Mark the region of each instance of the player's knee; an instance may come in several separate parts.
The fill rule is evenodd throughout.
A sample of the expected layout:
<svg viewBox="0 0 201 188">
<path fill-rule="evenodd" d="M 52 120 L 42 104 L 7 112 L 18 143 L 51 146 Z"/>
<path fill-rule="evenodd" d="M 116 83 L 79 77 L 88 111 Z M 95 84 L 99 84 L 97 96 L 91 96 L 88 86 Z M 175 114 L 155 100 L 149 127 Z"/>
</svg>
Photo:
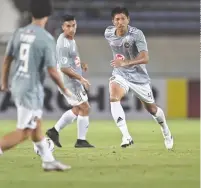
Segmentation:
<svg viewBox="0 0 201 188">
<path fill-rule="evenodd" d="M 84 110 L 85 114 L 89 114 L 90 112 L 90 108 L 89 104 L 86 104 Z"/>
<path fill-rule="evenodd" d="M 124 95 L 124 92 L 110 91 L 110 102 L 116 102 L 121 100 Z"/>
<path fill-rule="evenodd" d="M 151 105 L 147 107 L 147 110 L 151 115 L 155 115 L 157 112 L 157 106 L 155 105 Z"/>
<path fill-rule="evenodd" d="M 90 113 L 90 107 L 88 103 L 83 103 L 80 105 L 80 109 L 82 112 L 82 114 L 87 115 Z"/>
<path fill-rule="evenodd" d="M 79 114 L 79 108 L 77 107 L 73 107 L 72 110 L 72 111 L 77 117 Z"/>
</svg>

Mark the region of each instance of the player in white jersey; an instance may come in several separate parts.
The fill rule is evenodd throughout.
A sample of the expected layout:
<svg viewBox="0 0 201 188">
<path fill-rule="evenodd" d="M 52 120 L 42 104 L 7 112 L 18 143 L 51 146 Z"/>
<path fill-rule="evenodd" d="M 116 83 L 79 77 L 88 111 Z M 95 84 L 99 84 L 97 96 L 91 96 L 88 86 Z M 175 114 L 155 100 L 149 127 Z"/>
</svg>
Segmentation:
<svg viewBox="0 0 201 188">
<path fill-rule="evenodd" d="M 54 39 L 44 28 L 52 9 L 51 0 L 31 0 L 30 8 L 32 16 L 32 23 L 25 27 L 18 29 L 14 34 L 8 44 L 2 68 L 1 89 L 3 91 L 8 91 L 8 79 L 12 61 L 14 70 L 11 81 L 11 93 L 17 108 L 17 129 L 11 132 L 2 138 L 0 140 L 0 155 L 17 145 L 26 140 L 30 137 L 41 154 L 42 164 L 43 169 L 47 171 L 61 171 L 69 169 L 71 167 L 56 161 L 49 148 L 41 129 L 41 124 L 44 95 L 43 87 L 44 73 L 46 69 L 50 76 L 64 93 L 68 94 L 67 90 L 64 86 L 60 78 L 56 68 L 56 54 L 55 47 L 56 47 Z"/>
<path fill-rule="evenodd" d="M 109 44 L 112 50 L 114 59 L 111 61 L 111 65 L 114 69 L 109 84 L 110 96 L 111 112 L 114 120 L 116 124 L 119 128 L 123 136 L 122 140 L 121 147 L 126 147 L 133 144 L 133 140 L 128 131 L 127 125 L 126 123 L 125 114 L 120 102 L 122 98 L 126 95 L 129 90 L 131 90 L 135 96 L 139 98 L 147 110 L 153 117 L 156 121 L 160 125 L 164 139 L 164 142 L 167 149 L 171 149 L 173 146 L 173 138 L 166 122 L 166 119 L 163 110 L 159 107 L 155 103 L 150 84 L 150 79 L 146 69 L 146 65 L 149 60 L 147 45 L 145 37 L 142 31 L 134 27 L 131 27 L 129 24 L 130 19 L 128 9 L 120 7 L 116 7 L 111 11 L 112 21 L 114 26 L 110 26 L 106 28 L 105 33 L 105 37 Z"/>
<path fill-rule="evenodd" d="M 77 46 L 74 37 L 76 32 L 77 24 L 74 16 L 70 15 L 65 15 L 63 18 L 62 28 L 63 32 L 59 37 L 57 41 L 57 60 L 58 70 L 64 83 L 65 87 L 69 89 L 74 95 L 73 97 L 68 97 L 64 95 L 67 101 L 73 108 L 64 113 L 54 127 L 48 130 L 46 134 L 51 138 L 58 147 L 62 147 L 59 140 L 59 133 L 65 126 L 70 125 L 73 121 L 77 119 L 77 130 L 78 128 L 77 140 L 75 144 L 75 148 L 91 147 L 95 147 L 89 143 L 86 139 L 86 135 L 88 130 L 89 124 L 89 110 L 90 106 L 89 106 L 87 94 L 85 90 L 89 89 L 90 84 L 82 75 L 82 70 L 87 71 L 87 64 L 80 62 L 80 58 Z"/>
</svg>

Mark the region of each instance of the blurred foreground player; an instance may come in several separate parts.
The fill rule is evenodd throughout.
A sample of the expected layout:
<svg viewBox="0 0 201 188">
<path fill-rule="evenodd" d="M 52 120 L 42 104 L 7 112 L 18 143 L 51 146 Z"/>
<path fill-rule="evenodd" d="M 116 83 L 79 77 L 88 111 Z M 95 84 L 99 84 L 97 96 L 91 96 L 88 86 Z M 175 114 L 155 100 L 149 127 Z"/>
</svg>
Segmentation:
<svg viewBox="0 0 201 188">
<path fill-rule="evenodd" d="M 75 144 L 75 148 L 90 148 L 94 146 L 89 143 L 86 139 L 86 137 L 89 125 L 89 111 L 90 107 L 88 101 L 88 97 L 85 89 L 88 91 L 90 84 L 82 75 L 82 70 L 87 71 L 87 64 L 80 62 L 80 58 L 77 46 L 74 38 L 77 28 L 77 24 L 74 16 L 70 15 L 65 15 L 62 21 L 62 25 L 63 33 L 58 37 L 56 50 L 57 52 L 57 60 L 58 70 L 63 81 L 65 87 L 73 93 L 73 97 L 64 96 L 67 101 L 73 108 L 65 112 L 62 116 L 58 121 L 55 126 L 47 131 L 47 136 L 51 138 L 58 147 L 62 147 L 59 140 L 59 132 L 66 126 L 70 124 L 77 119 L 77 140 Z M 62 94 L 64 92 L 60 91 Z"/>
<path fill-rule="evenodd" d="M 114 120 L 116 124 L 119 128 L 123 136 L 122 140 L 121 147 L 126 147 L 133 144 L 133 140 L 128 131 L 125 116 L 125 114 L 120 102 L 123 97 L 131 90 L 135 96 L 139 98 L 147 110 L 153 117 L 156 121 L 160 125 L 164 139 L 164 142 L 167 149 L 171 149 L 173 146 L 173 138 L 166 122 L 165 116 L 163 110 L 159 107 L 155 103 L 150 84 L 150 79 L 146 69 L 146 65 L 149 60 L 147 45 L 145 37 L 142 31 L 132 26 L 128 25 L 130 20 L 128 11 L 126 8 L 116 7 L 111 11 L 112 21 L 114 26 L 110 26 L 106 28 L 105 33 L 105 37 L 109 44 L 112 50 L 114 59 L 111 61 L 111 65 L 114 69 L 109 83 L 111 111 Z"/>
<path fill-rule="evenodd" d="M 45 67 L 47 69 L 49 74 L 53 81 L 56 83 L 63 93 L 70 96 L 70 94 L 64 87 L 56 68 L 56 45 L 53 38 L 44 28 L 50 14 L 52 10 L 52 6 L 50 0 L 32 0 L 30 4 L 30 10 L 32 14 L 32 23 L 23 28 L 19 28 L 13 35 L 8 44 L 2 68 L 1 89 L 3 91 L 8 91 L 8 78 L 12 61 L 14 61 L 14 74 L 11 83 L 11 92 L 17 108 L 17 129 L 3 137 L 0 141 L 0 154 L 31 137 L 31 139 L 38 148 L 41 154 L 42 164 L 42 168 L 46 171 L 63 171 L 71 168 L 55 160 L 49 148 L 41 129 L 41 123 L 43 104 L 44 97 L 43 84 Z"/>
</svg>

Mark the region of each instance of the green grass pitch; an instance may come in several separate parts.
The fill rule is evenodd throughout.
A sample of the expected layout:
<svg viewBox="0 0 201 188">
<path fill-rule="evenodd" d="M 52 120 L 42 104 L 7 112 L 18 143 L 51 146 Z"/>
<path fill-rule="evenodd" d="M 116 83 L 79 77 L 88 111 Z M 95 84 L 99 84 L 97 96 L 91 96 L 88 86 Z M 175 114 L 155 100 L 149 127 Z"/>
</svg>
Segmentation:
<svg viewBox="0 0 201 188">
<path fill-rule="evenodd" d="M 0 159 L 0 188 L 93 188 L 199 188 L 199 181 L 200 160 L 199 156 L 200 152 L 200 144 L 199 146 L 200 133 L 199 120 L 169 120 L 168 122 L 174 137 L 175 146 L 173 151 L 167 151 L 164 147 L 163 139 L 158 125 L 153 121 L 128 121 L 129 129 L 135 141 L 135 144 L 132 148 L 120 149 L 121 135 L 118 129 L 112 121 L 92 121 L 88 133 L 88 140 L 97 147 L 94 149 L 76 149 L 73 147 L 76 139 L 77 132 L 75 123 L 61 131 L 61 141 L 64 147 L 60 149 L 55 147 L 54 153 L 57 159 L 71 165 L 72 169 L 67 172 L 43 172 L 41 168 L 41 163 L 40 159 L 33 151 L 32 143 L 28 141 L 10 151 L 6 152 Z M 15 121 L 0 121 L 0 137 L 15 128 Z M 55 121 L 43 121 L 44 131 L 48 128 L 52 127 Z"/>
</svg>

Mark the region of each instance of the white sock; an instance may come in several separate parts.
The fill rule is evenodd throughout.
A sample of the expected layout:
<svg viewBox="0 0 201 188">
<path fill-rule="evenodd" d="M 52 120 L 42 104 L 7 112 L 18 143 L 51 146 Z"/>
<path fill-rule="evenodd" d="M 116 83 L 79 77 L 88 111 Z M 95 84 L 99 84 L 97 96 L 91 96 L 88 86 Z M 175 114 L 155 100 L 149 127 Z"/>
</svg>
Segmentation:
<svg viewBox="0 0 201 188">
<path fill-rule="evenodd" d="M 73 110 L 70 110 L 66 111 L 58 121 L 55 126 L 54 126 L 57 131 L 58 132 L 66 126 L 72 123 L 77 117 L 72 111 Z"/>
<path fill-rule="evenodd" d="M 157 107 L 157 111 L 155 115 L 153 116 L 152 116 L 157 123 L 160 124 L 163 135 L 164 136 L 169 136 L 170 134 L 170 132 L 168 126 L 166 122 L 166 120 L 163 110 L 161 108 Z"/>
<path fill-rule="evenodd" d="M 86 135 L 88 130 L 89 122 L 89 116 L 82 116 L 78 115 L 77 122 L 77 129 L 78 127 L 77 135 L 78 133 L 77 138 L 81 140 L 86 140 Z"/>
<path fill-rule="evenodd" d="M 33 143 L 38 147 L 39 153 L 40 151 L 41 158 L 43 162 L 51 162 L 55 160 L 55 158 L 54 158 L 52 153 L 48 146 L 48 143 L 47 143 L 45 138 L 44 137 L 41 141 Z"/>
<path fill-rule="evenodd" d="M 3 153 L 2 149 L 0 147 L 0 155 L 4 154 Z"/>
<path fill-rule="evenodd" d="M 128 131 L 128 130 L 125 118 L 125 114 L 120 102 L 121 101 L 116 101 L 118 102 L 113 102 L 109 103 L 111 104 L 111 112 L 114 120 L 116 124 L 119 128 L 123 136 L 123 137 L 128 138 L 130 138 L 131 137 Z"/>
</svg>

